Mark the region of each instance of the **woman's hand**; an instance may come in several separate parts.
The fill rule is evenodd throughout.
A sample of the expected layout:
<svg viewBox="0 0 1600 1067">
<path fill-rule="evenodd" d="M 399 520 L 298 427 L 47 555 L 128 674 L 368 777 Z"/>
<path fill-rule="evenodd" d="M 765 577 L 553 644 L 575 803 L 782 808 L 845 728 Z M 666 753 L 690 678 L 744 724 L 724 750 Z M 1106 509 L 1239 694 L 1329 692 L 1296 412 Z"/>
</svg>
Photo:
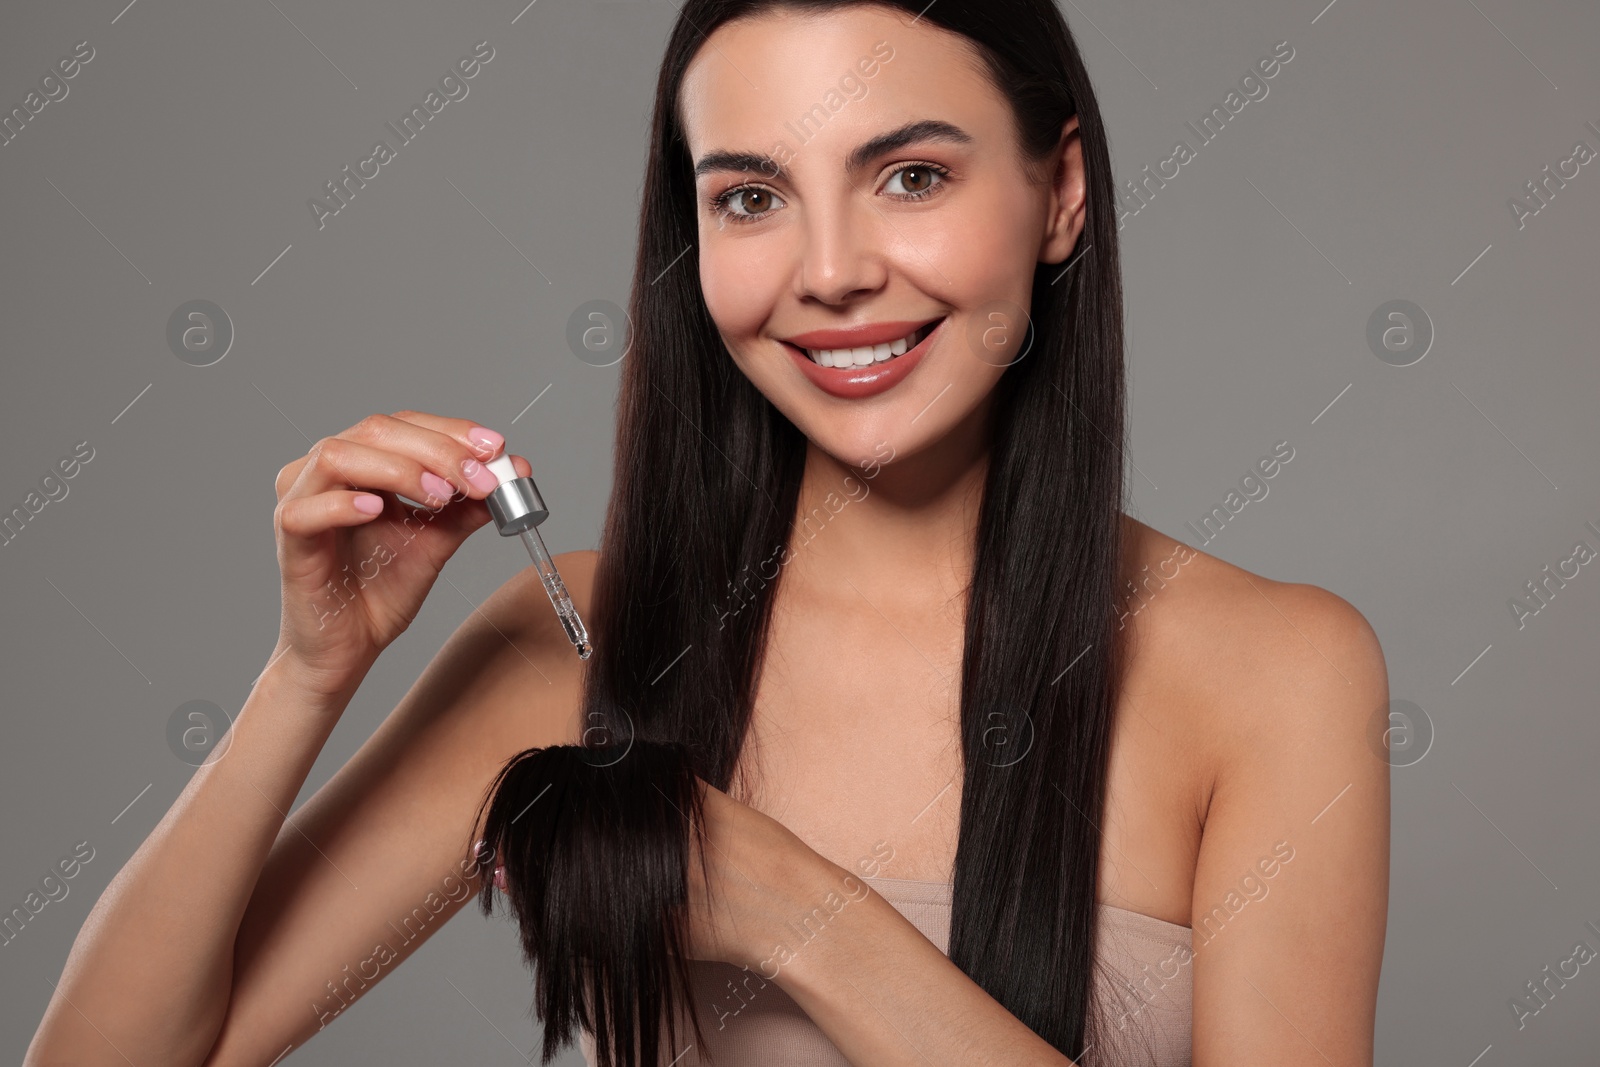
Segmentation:
<svg viewBox="0 0 1600 1067">
<path fill-rule="evenodd" d="M 345 691 L 358 684 L 380 652 L 409 626 L 447 560 L 470 534 L 491 519 L 483 500 L 498 482 L 483 463 L 499 454 L 504 439 L 471 421 L 402 410 L 391 415 L 370 415 L 345 431 L 317 442 L 306 455 L 284 466 L 277 475 L 274 522 L 282 584 L 282 617 L 275 656 L 292 656 L 304 680 L 331 693 Z M 520 475 L 532 472 L 526 459 L 512 458 Z M 405 504 L 396 493 L 427 506 Z"/>
<path fill-rule="evenodd" d="M 706 876 L 701 872 L 701 851 L 692 835 L 688 900 L 690 958 L 724 962 L 762 972 L 770 980 L 786 958 L 780 946 L 797 950 L 796 924 L 819 908 L 823 916 L 832 914 L 826 902 L 831 891 L 844 900 L 848 895 L 846 872 L 814 851 L 781 823 L 698 779 L 703 790 L 707 843 L 705 854 Z"/>
</svg>

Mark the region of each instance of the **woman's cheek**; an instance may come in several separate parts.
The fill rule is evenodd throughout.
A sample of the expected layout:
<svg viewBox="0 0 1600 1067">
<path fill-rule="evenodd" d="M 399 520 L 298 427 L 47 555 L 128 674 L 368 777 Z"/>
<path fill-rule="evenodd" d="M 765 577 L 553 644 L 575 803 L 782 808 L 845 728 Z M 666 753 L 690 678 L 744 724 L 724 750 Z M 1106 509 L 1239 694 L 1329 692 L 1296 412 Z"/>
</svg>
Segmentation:
<svg viewBox="0 0 1600 1067">
<path fill-rule="evenodd" d="M 729 253 L 714 248 L 701 253 L 701 288 L 709 312 L 724 337 L 734 341 L 756 334 L 774 303 L 760 277 L 760 260 L 743 252 Z"/>
<path fill-rule="evenodd" d="M 959 254 L 952 250 L 947 263 L 942 258 L 940 264 L 954 284 L 960 284 L 971 305 L 1002 297 L 1013 298 L 1028 293 L 1037 262 L 1038 244 L 1037 228 L 1030 231 L 1025 225 L 1025 212 L 984 210 L 984 205 L 976 205 L 962 225 L 968 239 L 960 243 Z"/>
</svg>

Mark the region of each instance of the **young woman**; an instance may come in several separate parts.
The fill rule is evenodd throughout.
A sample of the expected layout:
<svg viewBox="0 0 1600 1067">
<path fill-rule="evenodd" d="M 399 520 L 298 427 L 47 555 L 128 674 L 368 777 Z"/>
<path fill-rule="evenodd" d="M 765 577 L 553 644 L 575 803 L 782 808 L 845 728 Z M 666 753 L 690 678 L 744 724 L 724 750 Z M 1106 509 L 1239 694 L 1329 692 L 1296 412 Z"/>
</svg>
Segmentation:
<svg viewBox="0 0 1600 1067">
<path fill-rule="evenodd" d="M 1388 876 L 1388 765 L 1367 738 L 1388 691 L 1382 651 L 1360 613 L 1322 588 L 1267 580 L 1180 544 L 1123 513 L 1123 354 L 1114 195 L 1106 133 L 1077 49 L 1050 0 L 938 0 L 932 5 L 687 0 L 669 42 L 658 88 L 619 415 L 614 489 L 600 553 L 567 553 L 558 561 L 596 643 L 589 662 L 576 658 L 530 569 L 473 612 L 359 753 L 282 826 L 323 741 L 381 650 L 403 631 L 455 547 L 483 523 L 501 437 L 469 420 L 408 411 L 368 417 L 281 469 L 275 518 L 284 591 L 281 637 L 230 735 L 103 895 L 85 925 L 30 1050 L 28 1064 L 264 1064 L 313 1036 L 482 888 L 480 809 L 501 771 L 528 749 L 592 743 L 591 730 L 689 743 L 699 755 L 708 848 L 691 865 L 689 942 L 705 1048 L 672 1050 L 679 1062 L 909 1064 L 1370 1064 Z M 340 612 L 320 608 L 326 585 L 405 526 L 412 535 Z M 395 918 L 420 914 L 417 937 L 397 939 Z"/>
</svg>

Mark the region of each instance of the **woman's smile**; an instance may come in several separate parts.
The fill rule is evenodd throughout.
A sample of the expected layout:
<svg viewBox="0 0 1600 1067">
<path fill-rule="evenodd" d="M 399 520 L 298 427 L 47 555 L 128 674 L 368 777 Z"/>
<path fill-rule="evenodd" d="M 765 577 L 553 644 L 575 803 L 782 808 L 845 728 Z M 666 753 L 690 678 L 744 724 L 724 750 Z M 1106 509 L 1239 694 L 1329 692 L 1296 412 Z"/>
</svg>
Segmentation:
<svg viewBox="0 0 1600 1067">
<path fill-rule="evenodd" d="M 843 330 L 813 331 L 780 342 L 804 375 L 822 391 L 842 399 L 856 399 L 880 394 L 906 378 L 920 362 L 936 341 L 946 316 L 917 325 L 913 322 L 889 322 Z"/>
</svg>

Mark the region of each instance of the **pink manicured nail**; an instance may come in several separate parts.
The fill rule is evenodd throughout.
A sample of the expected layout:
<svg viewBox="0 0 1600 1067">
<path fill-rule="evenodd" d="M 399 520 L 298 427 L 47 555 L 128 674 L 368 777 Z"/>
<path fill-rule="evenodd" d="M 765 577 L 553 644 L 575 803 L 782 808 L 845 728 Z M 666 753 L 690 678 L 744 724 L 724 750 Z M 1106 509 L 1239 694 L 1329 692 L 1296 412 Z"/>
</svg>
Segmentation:
<svg viewBox="0 0 1600 1067">
<path fill-rule="evenodd" d="M 359 494 L 353 498 L 352 504 L 357 510 L 369 514 L 377 514 L 381 512 L 384 506 L 382 499 L 374 495 L 368 494 Z"/>
<path fill-rule="evenodd" d="M 495 887 L 503 892 L 506 891 L 505 868 L 503 866 L 495 868 L 493 878 Z"/>
<path fill-rule="evenodd" d="M 487 493 L 497 487 L 498 481 L 495 475 L 480 463 L 472 459 L 462 461 L 461 467 L 463 474 L 474 487 Z"/>
<path fill-rule="evenodd" d="M 454 494 L 455 490 L 448 481 L 429 471 L 422 474 L 420 480 L 421 485 L 427 497 L 447 502 Z"/>
<path fill-rule="evenodd" d="M 481 448 L 486 458 L 491 457 L 504 445 L 504 439 L 502 435 L 485 427 L 474 425 L 467 432 L 467 439 Z"/>
</svg>

